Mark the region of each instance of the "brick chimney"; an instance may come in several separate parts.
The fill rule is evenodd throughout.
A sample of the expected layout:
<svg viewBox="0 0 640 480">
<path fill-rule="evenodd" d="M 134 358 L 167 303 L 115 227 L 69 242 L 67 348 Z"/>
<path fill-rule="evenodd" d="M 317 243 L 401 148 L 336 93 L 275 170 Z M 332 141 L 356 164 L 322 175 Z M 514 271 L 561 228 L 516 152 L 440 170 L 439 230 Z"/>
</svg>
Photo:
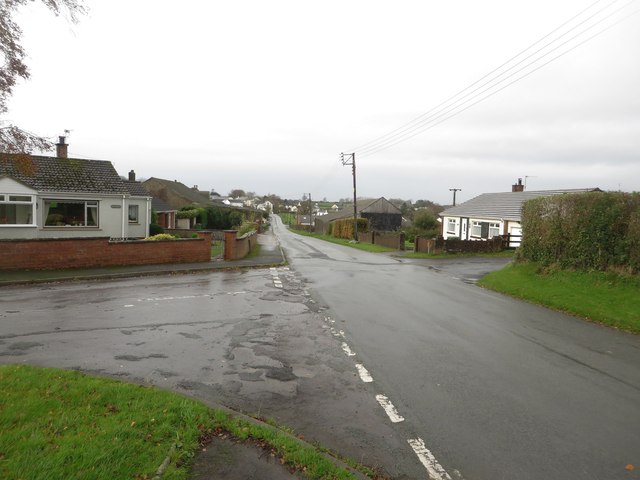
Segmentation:
<svg viewBox="0 0 640 480">
<path fill-rule="evenodd" d="M 68 146 L 65 142 L 66 137 L 64 136 L 59 136 L 59 143 L 56 144 L 56 156 L 59 158 L 68 158 Z"/>
<path fill-rule="evenodd" d="M 522 183 L 522 178 L 519 178 L 517 183 L 513 185 L 512 186 L 512 192 L 523 192 L 524 190 L 524 186 Z"/>
<path fill-rule="evenodd" d="M 130 182 L 135 182 L 136 180 L 136 175 L 134 171 L 135 170 L 131 170 L 128 175 L 128 178 Z"/>
</svg>

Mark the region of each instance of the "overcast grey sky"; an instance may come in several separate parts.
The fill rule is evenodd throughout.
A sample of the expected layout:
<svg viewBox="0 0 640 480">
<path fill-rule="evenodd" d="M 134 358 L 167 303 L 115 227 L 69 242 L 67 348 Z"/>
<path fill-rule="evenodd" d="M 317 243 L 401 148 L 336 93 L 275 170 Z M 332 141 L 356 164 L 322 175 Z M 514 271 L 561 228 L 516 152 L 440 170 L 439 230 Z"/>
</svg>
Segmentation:
<svg viewBox="0 0 640 480">
<path fill-rule="evenodd" d="M 54 137 L 69 129 L 70 156 L 112 161 L 121 175 L 134 168 L 139 177 L 169 178 L 224 194 L 235 188 L 296 199 L 309 192 L 314 199 L 351 197 L 351 169 L 340 164 L 339 153 L 356 151 L 359 196 L 451 201 L 450 187 L 460 188 L 459 202 L 484 192 L 506 191 L 521 176 L 530 190 L 594 187 L 610 190 L 640 191 L 640 24 L 640 0 L 432 1 L 325 0 L 312 2 L 300 0 L 242 1 L 86 0 L 90 11 L 74 26 L 35 3 L 21 11 L 19 18 L 33 78 L 16 87 L 7 118 L 32 132 Z M 554 47 L 600 21 L 597 25 L 528 68 L 533 69 L 617 21 L 629 17 L 603 33 L 473 107 L 405 141 L 371 155 L 358 147 L 405 125 L 468 86 L 589 6 L 585 13 L 544 42 L 548 43 L 582 21 L 586 22 L 547 47 Z"/>
</svg>

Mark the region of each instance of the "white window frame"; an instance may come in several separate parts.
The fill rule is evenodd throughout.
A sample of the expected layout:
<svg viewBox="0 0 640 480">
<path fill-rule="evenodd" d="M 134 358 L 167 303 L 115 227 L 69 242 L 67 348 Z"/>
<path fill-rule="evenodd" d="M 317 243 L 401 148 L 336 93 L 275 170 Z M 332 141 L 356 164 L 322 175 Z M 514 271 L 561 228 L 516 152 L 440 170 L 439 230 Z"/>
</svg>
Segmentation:
<svg viewBox="0 0 640 480">
<path fill-rule="evenodd" d="M 2 193 L 0 196 L 0 205 L 9 205 L 22 206 L 31 206 L 31 212 L 28 216 L 30 219 L 30 223 L 12 224 L 4 223 L 0 223 L 0 228 L 9 227 L 36 227 L 36 207 L 35 196 L 33 195 L 18 193 Z"/>
<path fill-rule="evenodd" d="M 487 239 L 491 239 L 496 236 L 500 236 L 500 223 L 490 222 L 476 221 L 475 220 L 471 222 L 470 236 L 474 238 L 482 238 L 482 223 L 488 223 L 489 227 Z"/>
<path fill-rule="evenodd" d="M 500 223 L 491 223 L 490 221 L 489 225 L 489 229 L 488 238 L 491 239 L 495 237 L 500 235 Z M 492 235 L 492 231 L 494 232 Z"/>
<path fill-rule="evenodd" d="M 447 234 L 459 235 L 458 234 L 458 219 L 449 217 L 447 220 Z M 451 225 L 453 225 L 453 229 L 451 229 Z"/>
<path fill-rule="evenodd" d="M 139 214 L 140 210 L 139 205 L 134 205 L 130 204 L 128 207 L 128 223 L 131 224 L 139 224 L 140 222 L 140 216 Z M 135 213 L 135 217 L 133 220 L 131 215 L 132 211 L 132 208 Z"/>
<path fill-rule="evenodd" d="M 480 221 L 472 221 L 471 224 L 470 232 L 470 236 L 476 238 L 481 238 L 482 226 L 482 222 Z"/>
<path fill-rule="evenodd" d="M 99 227 L 100 216 L 99 207 L 100 202 L 97 200 L 64 198 L 45 198 L 43 201 L 44 210 L 43 215 L 43 228 L 90 228 L 94 229 Z M 65 203 L 84 204 L 83 212 L 84 214 L 84 224 L 77 225 L 71 225 L 67 224 L 63 225 L 48 225 L 46 224 L 49 208 L 46 206 L 52 202 L 59 203 Z M 89 225 L 88 221 L 90 217 L 89 213 L 91 209 L 95 209 L 95 225 Z"/>
</svg>

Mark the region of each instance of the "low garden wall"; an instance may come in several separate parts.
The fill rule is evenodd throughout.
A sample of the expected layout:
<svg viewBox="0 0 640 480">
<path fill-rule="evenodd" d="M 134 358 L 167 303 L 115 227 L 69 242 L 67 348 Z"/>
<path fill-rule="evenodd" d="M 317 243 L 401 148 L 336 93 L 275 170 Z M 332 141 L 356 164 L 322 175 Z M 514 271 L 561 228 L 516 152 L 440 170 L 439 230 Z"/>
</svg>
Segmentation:
<svg viewBox="0 0 640 480">
<path fill-rule="evenodd" d="M 252 231 L 238 238 L 238 230 L 226 230 L 224 233 L 224 260 L 237 260 L 246 257 L 257 244 L 257 231 Z"/>
<path fill-rule="evenodd" d="M 417 236 L 414 243 L 414 252 L 419 253 L 440 253 L 444 252 L 453 253 L 496 253 L 506 249 L 506 244 L 503 238 L 498 236 L 485 241 L 476 240 L 443 239 L 443 237 L 439 237 L 435 239 Z"/>
<path fill-rule="evenodd" d="M 198 238 L 150 241 L 141 240 L 111 241 L 108 237 L 16 240 L 0 240 L 0 270 L 30 270 L 63 269 L 175 263 L 208 262 L 211 258 L 211 233 L 206 231 L 198 231 Z"/>
<path fill-rule="evenodd" d="M 384 232 L 372 231 L 370 232 L 358 233 L 358 239 L 360 242 L 378 245 L 397 250 L 405 250 L 405 234 L 402 232 Z"/>
</svg>

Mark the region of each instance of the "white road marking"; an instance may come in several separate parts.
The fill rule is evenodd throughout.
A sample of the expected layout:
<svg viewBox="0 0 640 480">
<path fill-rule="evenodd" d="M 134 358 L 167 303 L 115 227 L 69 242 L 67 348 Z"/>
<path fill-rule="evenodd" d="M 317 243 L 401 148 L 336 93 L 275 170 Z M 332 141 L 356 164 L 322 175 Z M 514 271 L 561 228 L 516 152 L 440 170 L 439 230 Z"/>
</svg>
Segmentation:
<svg viewBox="0 0 640 480">
<path fill-rule="evenodd" d="M 190 299 L 205 298 L 214 298 L 216 295 L 210 294 L 203 294 L 199 295 L 172 296 L 162 297 L 158 297 L 140 298 L 135 301 L 139 302 L 149 302 L 170 301 Z M 217 295 L 231 295 L 247 294 L 247 291 L 237 291 L 233 292 L 225 292 Z M 125 307 L 131 307 L 135 305 L 125 305 Z"/>
<path fill-rule="evenodd" d="M 368 383 L 373 382 L 373 378 L 372 377 L 366 368 L 361 364 L 356 364 L 356 367 L 358 371 L 360 377 L 363 382 Z"/>
<path fill-rule="evenodd" d="M 435 480 L 452 480 L 451 478 L 445 470 L 437 461 L 434 456 L 426 447 L 424 441 L 420 438 L 415 439 L 409 439 L 408 442 L 418 457 L 421 463 L 424 465 L 428 472 L 430 479 Z"/>
<path fill-rule="evenodd" d="M 376 399 L 385 411 L 393 423 L 398 423 L 404 421 L 404 417 L 400 415 L 395 407 L 388 398 L 384 395 L 378 394 L 380 395 L 376 395 Z"/>
<path fill-rule="evenodd" d="M 124 305 L 125 308 L 134 307 L 134 305 L 128 304 L 129 305 Z"/>
<path fill-rule="evenodd" d="M 336 330 L 333 326 L 332 328 L 331 326 L 330 331 L 334 337 L 344 337 L 344 331 L 341 330 L 341 331 Z"/>
<path fill-rule="evenodd" d="M 346 342 L 344 342 L 342 343 L 342 347 L 343 351 L 347 354 L 347 356 L 354 356 L 357 354 L 351 350 L 349 346 Z"/>
</svg>

